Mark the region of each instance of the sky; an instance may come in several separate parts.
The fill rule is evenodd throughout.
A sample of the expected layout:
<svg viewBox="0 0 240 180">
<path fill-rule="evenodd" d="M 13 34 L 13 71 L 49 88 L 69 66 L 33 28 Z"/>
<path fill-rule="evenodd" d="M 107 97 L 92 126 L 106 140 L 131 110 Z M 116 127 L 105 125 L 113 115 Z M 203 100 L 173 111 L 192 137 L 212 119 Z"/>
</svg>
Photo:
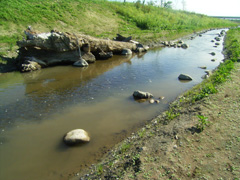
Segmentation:
<svg viewBox="0 0 240 180">
<path fill-rule="evenodd" d="M 173 8 L 175 9 L 179 9 L 183 10 L 183 1 L 185 2 L 184 10 L 197 13 L 204 14 L 210 16 L 233 16 L 240 17 L 240 0 L 165 0 L 166 1 L 172 1 L 173 3 Z M 128 2 L 135 2 L 138 0 L 125 0 Z M 151 0 L 154 2 L 159 2 L 162 0 Z M 145 0 L 146 3 L 152 1 L 150 0 Z M 124 1 L 122 0 L 115 0 L 118 1 Z"/>
</svg>

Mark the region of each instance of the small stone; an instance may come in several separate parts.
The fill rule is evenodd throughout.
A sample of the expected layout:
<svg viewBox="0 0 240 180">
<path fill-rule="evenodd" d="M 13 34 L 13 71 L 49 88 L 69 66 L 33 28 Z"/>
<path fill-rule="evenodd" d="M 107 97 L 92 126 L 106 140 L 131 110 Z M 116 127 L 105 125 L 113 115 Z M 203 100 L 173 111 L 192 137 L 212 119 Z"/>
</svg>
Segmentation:
<svg viewBox="0 0 240 180">
<path fill-rule="evenodd" d="M 200 66 L 199 68 L 203 69 L 207 69 L 207 67 L 205 66 Z"/>
<path fill-rule="evenodd" d="M 155 101 L 158 105 L 160 102 L 159 100 L 155 100 Z"/>
<path fill-rule="evenodd" d="M 154 99 L 150 99 L 149 102 L 151 104 L 155 103 L 154 102 Z"/>
<path fill-rule="evenodd" d="M 177 145 L 174 145 L 173 148 L 176 149 L 177 147 Z"/>
<path fill-rule="evenodd" d="M 162 100 L 166 97 L 163 96 L 160 96 L 159 99 Z"/>
<path fill-rule="evenodd" d="M 77 61 L 73 64 L 73 66 L 80 67 L 87 67 L 88 65 L 87 61 L 83 59 L 81 59 Z"/>
<path fill-rule="evenodd" d="M 132 51 L 129 49 L 125 48 L 123 49 L 121 54 L 124 55 L 132 55 Z"/>
<path fill-rule="evenodd" d="M 192 80 L 192 77 L 190 75 L 184 74 L 180 74 L 178 77 L 179 80 Z"/>
<path fill-rule="evenodd" d="M 133 95 L 135 98 L 142 99 L 147 99 L 153 97 L 153 95 L 151 93 L 147 92 L 140 91 L 136 90 L 138 91 L 134 91 Z"/>
<path fill-rule="evenodd" d="M 189 45 L 184 43 L 184 44 L 181 45 L 182 48 L 185 49 L 189 48 Z"/>
<path fill-rule="evenodd" d="M 210 52 L 212 53 L 208 53 L 211 54 L 213 56 L 217 55 L 216 54 L 215 52 Z"/>
</svg>

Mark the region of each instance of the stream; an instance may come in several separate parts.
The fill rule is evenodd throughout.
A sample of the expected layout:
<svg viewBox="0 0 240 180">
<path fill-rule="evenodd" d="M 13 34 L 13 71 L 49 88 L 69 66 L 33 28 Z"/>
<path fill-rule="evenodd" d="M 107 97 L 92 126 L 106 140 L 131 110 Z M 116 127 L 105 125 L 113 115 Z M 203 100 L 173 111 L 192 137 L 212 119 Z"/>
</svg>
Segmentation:
<svg viewBox="0 0 240 180">
<path fill-rule="evenodd" d="M 168 47 L 149 50 L 147 53 L 130 57 L 117 56 L 105 61 L 98 61 L 87 68 L 78 68 L 70 66 L 56 66 L 29 73 L 10 72 L 0 75 L 0 179 L 9 180 L 43 179 L 48 180 L 66 179 L 72 172 L 76 172 L 88 165 L 97 162 L 103 153 L 137 129 L 148 120 L 150 120 L 167 109 L 168 105 L 179 95 L 202 81 L 202 77 L 206 72 L 198 66 L 207 66 L 207 70 L 213 70 L 223 60 L 222 49 L 223 38 L 221 38 L 220 45 L 214 48 L 215 42 L 211 42 L 221 30 L 213 30 L 205 33 L 200 37 L 198 36 L 192 40 L 183 40 L 191 47 L 187 49 Z M 74 147 L 67 147 L 62 140 L 64 134 L 71 130 L 80 128 L 89 132 L 91 139 L 89 143 Z M 166 97 L 159 104 L 135 101 L 132 96 L 135 90 L 147 91 L 153 94 L 156 100 L 161 96 Z M 188 74 L 194 79 L 191 81 L 179 81 L 178 76 L 182 73 Z M 215 51 L 216 55 L 212 57 L 211 53 Z"/>
</svg>

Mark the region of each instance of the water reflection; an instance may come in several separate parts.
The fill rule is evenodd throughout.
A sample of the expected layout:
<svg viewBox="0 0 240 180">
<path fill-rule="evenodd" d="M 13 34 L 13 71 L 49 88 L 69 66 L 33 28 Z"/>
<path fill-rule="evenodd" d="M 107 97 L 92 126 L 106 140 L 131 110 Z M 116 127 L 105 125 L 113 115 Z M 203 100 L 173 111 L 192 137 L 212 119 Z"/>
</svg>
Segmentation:
<svg viewBox="0 0 240 180">
<path fill-rule="evenodd" d="M 109 60 L 96 62 L 85 69 L 68 66 L 53 67 L 30 73 L 23 74 L 17 73 L 11 73 L 5 76 L 0 76 L 0 144 L 0 153 L 1 157 L 0 166 L 0 179 L 39 179 L 67 179 L 69 172 L 76 171 L 87 163 L 95 162 L 102 152 L 113 145 L 126 135 L 128 135 L 141 124 L 163 111 L 176 96 L 202 81 L 201 76 L 205 74 L 203 69 L 197 67 L 206 65 L 208 70 L 214 69 L 223 59 L 222 50 L 222 42 L 217 48 L 213 47 L 212 40 L 220 30 L 206 33 L 187 43 L 191 46 L 187 49 L 175 48 L 154 49 L 145 54 L 133 57 L 134 58 L 116 56 Z M 90 133 L 91 142 L 80 147 L 68 148 L 62 141 L 63 136 L 67 131 L 81 127 Z M 159 104 L 139 103 L 133 100 L 132 93 L 136 90 L 148 91 L 153 94 L 156 100 L 161 96 L 166 97 Z M 178 77 L 182 72 L 194 77 L 192 81 L 185 83 L 179 82 Z M 211 62 L 212 57 L 209 53 L 213 51 L 216 53 L 216 62 Z"/>
</svg>

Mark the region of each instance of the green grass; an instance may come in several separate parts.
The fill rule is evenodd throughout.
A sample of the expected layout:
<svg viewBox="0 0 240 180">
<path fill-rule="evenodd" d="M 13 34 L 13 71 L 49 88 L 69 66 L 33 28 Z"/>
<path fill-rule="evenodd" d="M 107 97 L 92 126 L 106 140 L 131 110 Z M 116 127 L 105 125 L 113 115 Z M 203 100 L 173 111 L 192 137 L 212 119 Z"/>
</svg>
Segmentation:
<svg viewBox="0 0 240 180">
<path fill-rule="evenodd" d="M 227 32 L 227 34 L 225 42 L 225 51 L 227 58 L 224 62 L 219 65 L 217 69 L 211 77 L 199 85 L 194 88 L 193 90 L 189 91 L 186 95 L 190 97 L 192 102 L 195 102 L 209 96 L 211 94 L 217 93 L 217 86 L 222 83 L 229 79 L 231 71 L 234 69 L 234 63 L 240 60 L 240 28 L 235 28 L 237 29 L 232 29 Z"/>
<path fill-rule="evenodd" d="M 132 35 L 134 39 L 144 42 L 159 39 L 172 39 L 197 31 L 210 28 L 214 28 L 236 26 L 236 23 L 230 21 L 217 19 L 198 14 L 181 11 L 175 11 L 170 9 L 166 9 L 149 5 L 144 5 L 137 3 L 110 2 L 105 0 L 40 0 L 1 0 L 0 7 L 0 42 L 1 52 L 13 49 L 11 46 L 15 45 L 15 42 L 24 36 L 23 31 L 29 25 L 30 25 L 37 30 L 46 32 L 52 29 L 57 29 L 64 32 L 65 31 L 76 33 L 82 33 L 98 37 L 107 37 L 112 38 L 118 33 L 128 36 Z"/>
</svg>

